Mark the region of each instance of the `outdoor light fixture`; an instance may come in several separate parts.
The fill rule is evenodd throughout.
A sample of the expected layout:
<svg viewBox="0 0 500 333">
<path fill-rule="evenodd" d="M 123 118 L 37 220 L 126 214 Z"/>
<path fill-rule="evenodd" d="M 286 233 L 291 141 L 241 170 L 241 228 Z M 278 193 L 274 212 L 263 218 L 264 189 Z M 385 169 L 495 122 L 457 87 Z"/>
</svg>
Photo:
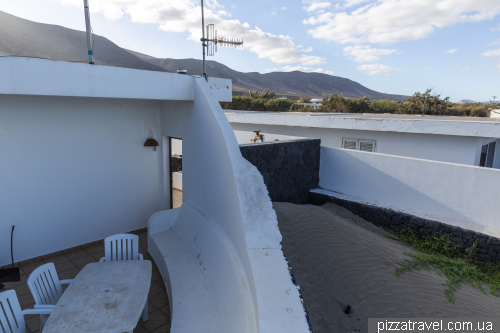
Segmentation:
<svg viewBox="0 0 500 333">
<path fill-rule="evenodd" d="M 156 151 L 156 147 L 159 146 L 159 145 L 158 141 L 153 138 L 149 138 L 149 140 L 148 138 L 144 144 L 145 147 L 154 147 L 155 152 Z"/>
</svg>

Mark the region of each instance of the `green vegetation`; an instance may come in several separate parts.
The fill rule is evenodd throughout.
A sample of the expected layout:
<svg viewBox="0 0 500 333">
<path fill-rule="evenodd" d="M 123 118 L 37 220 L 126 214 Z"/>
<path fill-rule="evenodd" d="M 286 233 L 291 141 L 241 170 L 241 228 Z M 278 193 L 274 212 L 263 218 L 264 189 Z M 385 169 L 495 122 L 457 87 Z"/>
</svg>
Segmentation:
<svg viewBox="0 0 500 333">
<path fill-rule="evenodd" d="M 251 94 L 244 96 L 233 96 L 233 102 L 220 102 L 222 109 L 238 110 L 261 111 L 303 111 L 312 112 L 312 108 L 308 107 L 303 107 L 296 103 L 295 101 L 284 99 L 267 98 L 264 94 L 261 93 L 257 94 Z M 265 96 L 266 98 L 262 97 Z"/>
<path fill-rule="evenodd" d="M 261 91 L 250 92 L 244 96 L 237 96 L 233 97 L 233 102 L 221 102 L 222 108 L 236 110 L 265 111 L 321 112 L 324 113 L 330 112 L 335 113 L 378 113 L 434 115 L 476 117 L 488 117 L 490 108 L 500 108 L 500 103 L 494 96 L 489 104 L 473 103 L 469 103 L 459 104 L 450 102 L 448 97 L 441 99 L 441 95 L 433 93 L 432 89 L 428 89 L 423 93 L 416 93 L 405 101 L 395 101 L 387 99 L 381 100 L 372 100 L 368 97 L 364 97 L 356 99 L 346 98 L 337 94 L 332 95 L 324 98 L 321 105 L 318 109 L 314 110 L 310 107 L 303 107 L 291 100 L 276 99 L 276 94 L 267 90 Z M 297 103 L 307 103 L 311 100 L 306 97 L 301 97 Z"/>
<path fill-rule="evenodd" d="M 258 90 L 254 91 L 256 92 L 250 91 L 245 96 L 251 99 L 259 99 L 268 100 L 273 99 L 276 97 L 276 93 L 275 92 L 271 92 L 266 89 L 267 90 L 262 91 Z"/>
<path fill-rule="evenodd" d="M 443 284 L 445 287 L 445 293 L 450 301 L 454 303 L 454 294 L 463 284 L 469 284 L 486 294 L 484 286 L 488 286 L 492 295 L 499 296 L 497 292 L 500 288 L 500 271 L 499 267 L 481 260 L 476 256 L 477 242 L 463 252 L 460 248 L 451 241 L 449 235 L 442 235 L 440 238 L 427 236 L 419 239 L 417 235 L 409 228 L 400 232 L 394 232 L 390 237 L 399 241 L 417 250 L 417 253 L 403 253 L 411 258 L 399 263 L 400 267 L 396 269 L 396 275 L 398 276 L 403 273 L 414 269 L 419 270 L 424 269 L 428 271 L 434 269 L 441 276 L 445 276 L 448 280 Z"/>
</svg>

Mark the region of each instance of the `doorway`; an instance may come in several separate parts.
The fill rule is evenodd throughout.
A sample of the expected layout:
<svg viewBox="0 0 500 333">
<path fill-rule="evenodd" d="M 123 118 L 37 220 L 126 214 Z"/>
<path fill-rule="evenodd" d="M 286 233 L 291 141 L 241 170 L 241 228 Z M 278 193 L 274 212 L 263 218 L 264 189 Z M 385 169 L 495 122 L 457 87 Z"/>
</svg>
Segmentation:
<svg viewBox="0 0 500 333">
<path fill-rule="evenodd" d="M 169 150 L 170 154 L 169 159 L 170 186 L 170 206 L 172 209 L 179 208 L 182 204 L 183 187 L 182 174 L 182 139 L 171 137 L 169 139 Z"/>
</svg>

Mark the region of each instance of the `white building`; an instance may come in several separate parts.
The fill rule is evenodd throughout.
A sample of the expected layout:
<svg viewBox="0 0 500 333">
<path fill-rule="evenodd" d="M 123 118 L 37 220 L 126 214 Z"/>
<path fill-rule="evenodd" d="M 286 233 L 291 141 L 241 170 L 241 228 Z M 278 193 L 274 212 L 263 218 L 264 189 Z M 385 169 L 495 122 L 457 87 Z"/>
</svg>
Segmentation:
<svg viewBox="0 0 500 333">
<path fill-rule="evenodd" d="M 231 101 L 231 81 L 211 78 L 208 83 L 201 77 L 17 57 L 1 57 L 0 62 L 0 233 L 0 266 L 10 262 L 10 227 L 15 224 L 14 245 L 15 260 L 20 261 L 101 239 L 111 235 L 147 227 L 149 236 L 148 249 L 158 265 L 167 289 L 172 316 L 172 332 L 309 332 L 308 325 L 298 291 L 291 279 L 281 248 L 276 216 L 259 171 L 242 158 L 236 139 L 218 101 Z M 170 209 L 169 141 L 171 137 L 182 139 L 183 169 L 183 205 L 177 209 Z M 143 145 L 148 138 L 155 138 L 159 144 L 158 150 Z"/>
<path fill-rule="evenodd" d="M 341 148 L 370 151 L 384 154 L 468 165 L 484 166 L 500 168 L 500 160 L 498 151 L 500 136 L 500 120 L 485 118 L 442 117 L 431 116 L 378 114 L 351 114 L 272 112 L 228 111 L 226 115 L 233 129 L 240 132 L 252 132 L 259 129 L 268 138 L 279 135 L 298 137 L 321 138 L 323 147 L 336 148 Z M 246 143 L 246 139 L 240 138 Z"/>
<path fill-rule="evenodd" d="M 500 155 L 499 151 L 500 121 L 495 119 L 374 114 L 325 114 L 311 113 L 227 111 L 226 115 L 240 143 L 248 143 L 253 136 L 253 131 L 261 130 L 267 141 L 293 139 L 297 137 L 321 138 L 320 189 L 316 191 L 344 199 L 392 209 L 500 237 L 500 206 L 498 202 L 498 192 L 500 188 Z"/>
</svg>

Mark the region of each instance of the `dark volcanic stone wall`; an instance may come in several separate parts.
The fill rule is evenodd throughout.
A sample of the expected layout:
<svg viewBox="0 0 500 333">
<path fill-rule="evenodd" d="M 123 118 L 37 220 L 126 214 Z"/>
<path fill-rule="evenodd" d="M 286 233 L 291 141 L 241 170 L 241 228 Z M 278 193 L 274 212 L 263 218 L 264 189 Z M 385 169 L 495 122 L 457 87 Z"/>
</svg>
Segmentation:
<svg viewBox="0 0 500 333">
<path fill-rule="evenodd" d="M 182 171 L 182 156 L 178 155 L 177 156 L 173 156 L 171 160 L 172 166 L 172 172 L 175 172 Z"/>
<path fill-rule="evenodd" d="M 310 203 L 317 205 L 321 205 L 328 202 L 334 203 L 347 209 L 353 213 L 374 224 L 388 230 L 395 229 L 399 231 L 410 228 L 420 237 L 427 236 L 434 236 L 449 235 L 452 242 L 459 246 L 462 251 L 472 246 L 476 239 L 478 243 L 477 252 L 478 257 L 484 260 L 489 261 L 495 264 L 500 262 L 500 239 L 488 235 L 435 221 L 425 219 L 404 213 L 378 207 L 345 200 L 317 193 L 311 192 L 309 195 Z"/>
<path fill-rule="evenodd" d="M 320 151 L 321 139 L 302 139 L 304 140 L 284 141 L 277 141 L 262 143 L 240 145 L 242 156 L 256 167 L 262 175 L 272 201 L 277 202 L 288 202 L 300 204 L 304 204 L 308 202 L 309 198 L 309 191 L 318 187 L 319 181 Z"/>
</svg>

